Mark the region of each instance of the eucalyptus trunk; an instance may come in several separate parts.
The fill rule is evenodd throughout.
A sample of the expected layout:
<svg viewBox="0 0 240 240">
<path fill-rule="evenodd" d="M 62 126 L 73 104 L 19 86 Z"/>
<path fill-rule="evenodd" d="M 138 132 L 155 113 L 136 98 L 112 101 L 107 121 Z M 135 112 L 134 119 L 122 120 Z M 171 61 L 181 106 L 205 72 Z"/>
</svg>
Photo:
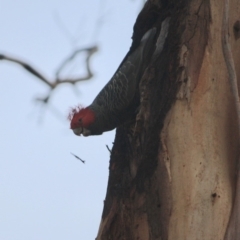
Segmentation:
<svg viewBox="0 0 240 240">
<path fill-rule="evenodd" d="M 228 73 L 222 52 L 221 33 L 224 2 L 217 0 L 175 0 L 169 1 L 149 0 L 139 15 L 134 26 L 133 41 L 130 52 L 136 48 L 145 32 L 151 28 L 156 27 L 160 35 L 163 30 L 163 23 L 169 18 L 169 26 L 165 29 L 166 37 L 162 50 L 156 55 L 149 59 L 146 69 L 142 77 L 139 89 L 140 93 L 140 105 L 135 120 L 125 124 L 117 129 L 114 145 L 112 150 L 109 171 L 109 180 L 102 218 L 98 233 L 97 240 L 117 239 L 124 240 L 196 240 L 219 240 L 224 238 L 231 213 L 235 193 L 237 160 L 239 152 L 238 124 L 234 101 L 228 79 Z M 237 76 L 240 77 L 240 51 L 239 30 L 236 23 L 240 15 L 240 0 L 231 0 L 229 12 L 229 32 Z"/>
</svg>

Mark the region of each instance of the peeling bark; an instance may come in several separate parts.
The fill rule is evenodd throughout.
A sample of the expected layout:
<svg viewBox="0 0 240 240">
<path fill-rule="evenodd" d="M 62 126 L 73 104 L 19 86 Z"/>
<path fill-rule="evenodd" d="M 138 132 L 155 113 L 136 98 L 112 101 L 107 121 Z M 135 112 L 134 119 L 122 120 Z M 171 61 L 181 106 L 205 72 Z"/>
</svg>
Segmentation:
<svg viewBox="0 0 240 240">
<path fill-rule="evenodd" d="M 238 157 L 238 128 L 234 103 L 229 84 L 227 71 L 223 57 L 221 45 L 221 28 L 223 3 L 216 0 L 167 1 L 149 0 L 140 14 L 134 27 L 133 42 L 130 52 L 135 49 L 145 32 L 155 26 L 160 34 L 163 22 L 170 18 L 167 37 L 162 50 L 150 58 L 140 84 L 140 106 L 136 119 L 118 128 L 111 156 L 109 171 L 109 180 L 102 218 L 98 233 L 97 240 L 117 239 L 124 240 L 165 240 L 169 239 L 210 240 L 223 239 L 228 222 L 232 205 L 236 180 L 235 175 L 236 161 Z M 237 16 L 240 16 L 240 1 L 232 0 L 230 6 L 231 16 L 229 29 L 235 64 L 240 63 L 240 43 L 237 37 Z M 239 79 L 240 73 L 240 67 L 236 72 Z"/>
</svg>

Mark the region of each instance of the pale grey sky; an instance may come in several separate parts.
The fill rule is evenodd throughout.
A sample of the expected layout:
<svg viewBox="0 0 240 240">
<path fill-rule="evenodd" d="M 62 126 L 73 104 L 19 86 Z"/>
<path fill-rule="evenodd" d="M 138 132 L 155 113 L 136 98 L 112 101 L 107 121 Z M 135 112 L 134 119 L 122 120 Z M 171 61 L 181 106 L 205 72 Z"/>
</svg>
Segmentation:
<svg viewBox="0 0 240 240">
<path fill-rule="evenodd" d="M 18 66 L 11 63 L 0 61 L 0 109 L 1 113 L 0 124 L 0 240 L 7 240 L 90 240 L 95 239 L 100 221 L 106 191 L 108 175 L 109 153 L 104 145 L 112 146 L 115 131 L 106 133 L 101 136 L 84 138 L 75 136 L 69 129 L 69 124 L 66 118 L 69 107 L 74 106 L 79 103 L 89 105 L 96 95 L 111 77 L 131 45 L 132 28 L 143 1 L 123 0 L 119 1 L 101 0 L 72 0 L 68 1 L 58 0 L 0 0 L 0 53 L 7 54 L 24 60 L 32 64 L 43 73 L 53 78 L 55 69 L 64 57 L 68 56 L 72 49 L 79 47 L 84 47 L 99 43 L 100 51 L 93 57 L 92 66 L 95 77 L 90 81 L 78 84 L 79 95 L 69 86 L 62 87 L 55 92 L 48 108 L 43 109 L 34 101 L 34 97 L 41 97 L 48 93 L 48 89 L 45 85 Z M 76 65 L 69 67 L 68 74 L 73 74 L 82 71 L 80 58 Z M 69 153 L 74 153 L 87 161 L 84 165 Z M 104 15 L 104 23 L 101 28 L 97 30 L 100 15 Z M 55 108 L 60 112 L 59 116 L 53 114 L 51 108 Z M 69 33 L 64 35 L 64 27 L 59 27 L 64 25 Z"/>
</svg>

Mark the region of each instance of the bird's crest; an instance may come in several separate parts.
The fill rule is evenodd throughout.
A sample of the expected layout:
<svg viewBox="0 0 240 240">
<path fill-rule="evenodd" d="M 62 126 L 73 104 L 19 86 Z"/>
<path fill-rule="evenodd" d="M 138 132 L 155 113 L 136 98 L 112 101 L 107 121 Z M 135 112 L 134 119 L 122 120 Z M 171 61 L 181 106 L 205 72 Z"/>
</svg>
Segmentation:
<svg viewBox="0 0 240 240">
<path fill-rule="evenodd" d="M 81 105 L 79 105 L 74 108 L 71 108 L 67 118 L 69 121 L 73 121 L 72 120 L 75 114 L 76 115 L 78 113 L 83 109 L 85 108 Z"/>
</svg>

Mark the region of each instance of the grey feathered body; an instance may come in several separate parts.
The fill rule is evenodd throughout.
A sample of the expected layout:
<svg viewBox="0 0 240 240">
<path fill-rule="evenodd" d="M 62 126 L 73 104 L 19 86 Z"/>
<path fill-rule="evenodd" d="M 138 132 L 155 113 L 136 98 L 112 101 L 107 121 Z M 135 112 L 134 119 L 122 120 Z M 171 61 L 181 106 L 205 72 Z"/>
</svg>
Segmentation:
<svg viewBox="0 0 240 240">
<path fill-rule="evenodd" d="M 96 119 L 94 123 L 88 128 L 91 132 L 91 135 L 95 135 L 102 134 L 103 132 L 111 130 L 122 124 L 122 123 L 128 119 L 131 114 L 133 115 L 139 101 L 139 83 L 141 78 L 144 71 L 144 61 L 152 45 L 156 31 L 155 28 L 148 31 L 144 36 L 139 46 L 126 60 L 120 67 L 111 79 L 100 92 L 89 107 L 90 109 L 94 111 Z"/>
</svg>

